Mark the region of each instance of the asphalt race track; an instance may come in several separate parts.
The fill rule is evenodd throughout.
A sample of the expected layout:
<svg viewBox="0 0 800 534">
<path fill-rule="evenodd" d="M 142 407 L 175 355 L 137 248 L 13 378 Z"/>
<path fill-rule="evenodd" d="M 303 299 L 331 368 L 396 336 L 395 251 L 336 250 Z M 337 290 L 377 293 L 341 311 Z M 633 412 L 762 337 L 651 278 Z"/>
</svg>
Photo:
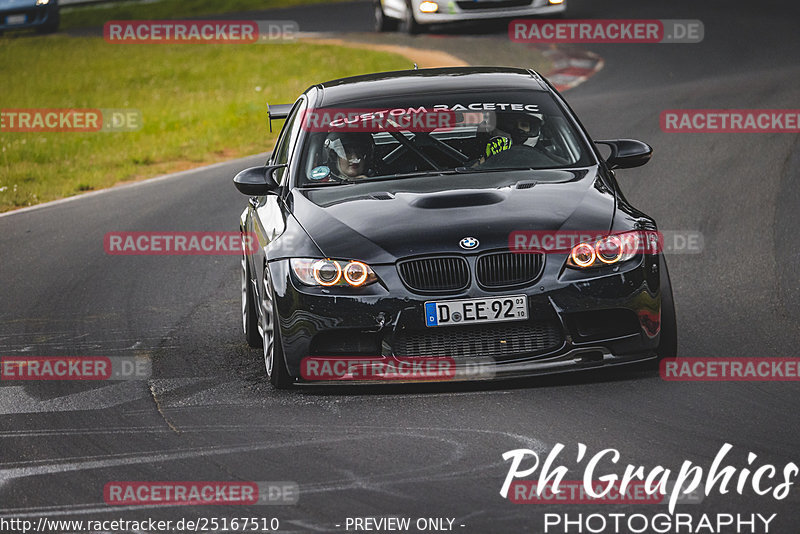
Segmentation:
<svg viewBox="0 0 800 534">
<path fill-rule="evenodd" d="M 519 447 L 544 452 L 562 442 L 570 465 L 581 442 L 593 453 L 610 447 L 621 451 L 620 465 L 664 466 L 677 470 L 685 459 L 707 467 L 723 443 L 733 444 L 732 463 L 744 466 L 748 451 L 758 454 L 757 465 L 799 462 L 800 415 L 797 382 L 668 382 L 646 368 L 487 384 L 367 388 L 303 388 L 290 391 L 272 391 L 263 376 L 261 352 L 247 348 L 241 330 L 238 256 L 110 256 L 103 251 L 103 236 L 110 231 L 233 231 L 246 201 L 230 183 L 236 171 L 264 162 L 265 154 L 0 217 L 0 355 L 150 356 L 153 368 L 150 381 L 86 382 L 3 382 L 0 386 L 0 517 L 84 519 L 214 517 L 278 517 L 282 532 L 343 532 L 347 516 L 453 517 L 458 533 L 542 532 L 544 512 L 655 512 L 647 505 L 518 505 L 499 497 L 508 466 L 501 455 Z M 800 356 L 800 146 L 797 133 L 663 133 L 658 118 L 664 109 L 723 108 L 797 109 L 800 101 L 800 5 L 786 1 L 732 2 L 658 2 L 570 0 L 570 18 L 699 19 L 705 24 L 705 40 L 698 44 L 581 45 L 604 58 L 605 68 L 565 96 L 594 138 L 637 138 L 655 147 L 654 159 L 643 168 L 617 172 L 627 197 L 666 230 L 702 232 L 705 246 L 699 254 L 671 254 L 668 259 L 678 313 L 680 356 Z M 293 481 L 299 483 L 299 503 L 290 506 L 114 507 L 103 503 L 103 488 L 108 481 L 205 480 Z M 711 494 L 701 504 L 678 506 L 685 513 L 778 513 L 768 532 L 795 533 L 800 515 L 800 495 L 795 488 L 784 501 L 752 493 Z M 305 31 L 368 31 L 371 5 L 363 3 L 288 9 L 266 15 L 297 20 Z M 487 48 L 508 40 L 502 25 L 484 33 Z M 496 57 L 497 65 L 514 65 L 514 58 Z M 447 30 L 445 39 L 458 39 L 462 30 Z"/>
</svg>

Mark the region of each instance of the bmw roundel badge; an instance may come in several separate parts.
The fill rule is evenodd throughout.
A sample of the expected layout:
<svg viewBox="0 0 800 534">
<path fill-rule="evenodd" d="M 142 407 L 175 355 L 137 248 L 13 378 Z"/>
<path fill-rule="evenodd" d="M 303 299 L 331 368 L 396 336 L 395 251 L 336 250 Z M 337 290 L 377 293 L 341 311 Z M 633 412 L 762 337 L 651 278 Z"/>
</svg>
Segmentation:
<svg viewBox="0 0 800 534">
<path fill-rule="evenodd" d="M 474 249 L 478 247 L 479 243 L 478 239 L 473 237 L 466 237 L 461 240 L 459 244 L 461 248 L 468 250 Z"/>
</svg>

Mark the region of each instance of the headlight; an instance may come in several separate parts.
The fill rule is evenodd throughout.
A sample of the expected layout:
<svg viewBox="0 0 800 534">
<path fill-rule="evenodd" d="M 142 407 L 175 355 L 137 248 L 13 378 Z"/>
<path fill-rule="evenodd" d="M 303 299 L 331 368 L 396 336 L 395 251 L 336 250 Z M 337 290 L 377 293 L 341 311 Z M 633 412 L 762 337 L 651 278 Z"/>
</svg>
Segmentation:
<svg viewBox="0 0 800 534">
<path fill-rule="evenodd" d="M 421 2 L 420 7 L 419 5 L 419 10 L 424 13 L 434 13 L 438 11 L 439 7 L 437 3 L 432 1 L 426 1 Z"/>
<path fill-rule="evenodd" d="M 613 235 L 599 240 L 595 246 L 597 259 L 603 263 L 608 264 L 618 263 L 623 255 L 623 245 L 622 240 L 619 236 Z"/>
<path fill-rule="evenodd" d="M 339 286 L 350 287 L 360 287 L 368 285 L 377 281 L 377 277 L 370 267 L 362 262 L 353 260 L 349 261 L 325 259 L 296 258 L 289 260 L 292 270 L 300 282 L 308 286 L 325 287 Z"/>
<path fill-rule="evenodd" d="M 593 243 L 582 242 L 573 247 L 567 262 L 568 266 L 581 269 L 615 264 L 629 260 L 644 252 L 648 247 L 641 232 L 634 231 L 610 235 L 598 240 Z"/>
<path fill-rule="evenodd" d="M 590 245 L 586 243 L 581 243 L 573 247 L 570 258 L 575 265 L 579 267 L 589 267 L 595 262 L 596 256 L 595 249 Z"/>
<path fill-rule="evenodd" d="M 51 0 L 37 0 L 36 2 L 36 6 L 46 5 L 50 3 L 48 2 Z"/>
</svg>

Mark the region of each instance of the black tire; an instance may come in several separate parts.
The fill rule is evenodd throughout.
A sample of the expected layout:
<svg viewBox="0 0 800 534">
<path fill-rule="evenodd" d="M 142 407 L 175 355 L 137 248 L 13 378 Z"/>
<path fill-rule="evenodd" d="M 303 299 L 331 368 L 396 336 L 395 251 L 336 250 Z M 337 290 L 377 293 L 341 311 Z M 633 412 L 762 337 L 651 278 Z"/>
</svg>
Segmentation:
<svg viewBox="0 0 800 534">
<path fill-rule="evenodd" d="M 668 358 L 673 358 L 677 357 L 678 349 L 678 342 L 676 313 L 671 283 L 668 270 L 665 259 L 662 255 L 660 259 L 661 269 L 661 323 L 660 340 L 657 352 L 659 361 Z"/>
<path fill-rule="evenodd" d="M 276 321 L 275 330 L 274 350 L 273 361 L 273 371 L 269 376 L 270 383 L 277 389 L 287 389 L 291 387 L 294 381 L 290 376 L 288 372 L 282 347 L 279 324 Z"/>
<path fill-rule="evenodd" d="M 377 32 L 386 32 L 395 31 L 398 29 L 399 21 L 385 16 L 380 0 L 379 0 L 374 3 L 374 30 Z"/>
<path fill-rule="evenodd" d="M 294 383 L 288 372 L 282 347 L 279 322 L 277 318 L 277 311 L 269 280 L 268 267 L 265 265 L 264 298 L 262 302 L 262 313 L 264 320 L 262 327 L 263 336 L 262 343 L 263 348 L 266 374 L 273 387 L 277 389 L 287 389 Z"/>
<path fill-rule="evenodd" d="M 37 32 L 41 34 L 49 34 L 57 32 L 60 24 L 60 14 L 57 10 L 54 14 L 46 24 L 38 28 Z"/>
<path fill-rule="evenodd" d="M 406 12 L 404 20 L 402 22 L 402 30 L 410 35 L 415 35 L 424 32 L 425 27 L 417 22 L 411 2 L 406 2 Z"/>
<path fill-rule="evenodd" d="M 258 317 L 256 309 L 256 300 L 254 296 L 250 273 L 246 257 L 242 255 L 242 266 L 241 270 L 242 282 L 242 305 L 243 327 L 245 338 L 249 346 L 253 348 L 262 348 L 263 340 L 258 330 Z"/>
</svg>

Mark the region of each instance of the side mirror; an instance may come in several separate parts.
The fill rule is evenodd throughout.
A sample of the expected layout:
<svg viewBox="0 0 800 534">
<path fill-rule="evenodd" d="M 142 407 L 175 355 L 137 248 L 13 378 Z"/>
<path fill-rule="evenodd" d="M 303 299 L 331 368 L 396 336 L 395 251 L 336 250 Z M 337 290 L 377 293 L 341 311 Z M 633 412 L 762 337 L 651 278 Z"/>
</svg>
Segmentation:
<svg viewBox="0 0 800 534">
<path fill-rule="evenodd" d="M 651 158 L 653 151 L 652 147 L 645 143 L 640 141 L 628 139 L 617 139 L 619 140 L 596 141 L 597 144 L 603 144 L 611 148 L 611 153 L 605 162 L 611 170 L 622 168 L 632 168 L 641 166 L 647 163 Z"/>
<path fill-rule="evenodd" d="M 277 194 L 279 186 L 275 181 L 273 177 L 274 171 L 281 168 L 287 168 L 286 164 L 280 165 L 270 165 L 259 167 L 254 167 L 243 170 L 236 175 L 233 180 L 235 187 L 242 193 L 249 196 L 263 196 L 269 194 Z"/>
</svg>

